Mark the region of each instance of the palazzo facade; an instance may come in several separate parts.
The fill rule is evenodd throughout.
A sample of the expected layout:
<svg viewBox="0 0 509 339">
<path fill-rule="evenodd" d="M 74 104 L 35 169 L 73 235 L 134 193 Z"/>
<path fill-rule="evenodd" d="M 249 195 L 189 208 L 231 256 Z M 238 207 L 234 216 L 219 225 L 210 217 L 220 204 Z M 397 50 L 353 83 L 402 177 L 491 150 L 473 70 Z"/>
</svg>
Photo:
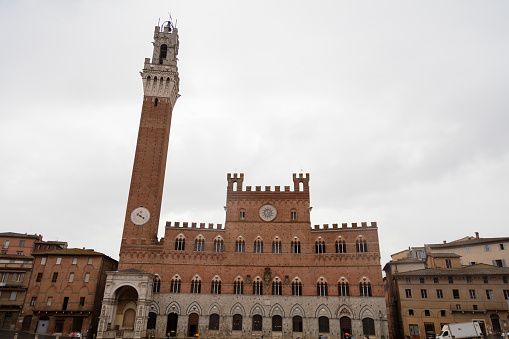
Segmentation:
<svg viewBox="0 0 509 339">
<path fill-rule="evenodd" d="M 244 173 L 228 174 L 225 225 L 188 222 L 166 222 L 165 233 L 160 239 L 157 235 L 172 113 L 178 95 L 179 79 L 177 65 L 178 31 L 170 24 L 155 28 L 153 59 L 147 59 L 142 73 L 144 96 L 134 164 L 121 244 L 119 270 L 108 273 L 98 330 L 98 338 L 129 337 L 191 337 L 197 334 L 203 338 L 315 338 L 320 335 L 337 338 L 363 337 L 388 338 L 387 320 L 379 250 L 377 223 L 312 225 L 310 218 L 309 174 L 293 174 L 292 186 L 244 186 Z"/>
</svg>

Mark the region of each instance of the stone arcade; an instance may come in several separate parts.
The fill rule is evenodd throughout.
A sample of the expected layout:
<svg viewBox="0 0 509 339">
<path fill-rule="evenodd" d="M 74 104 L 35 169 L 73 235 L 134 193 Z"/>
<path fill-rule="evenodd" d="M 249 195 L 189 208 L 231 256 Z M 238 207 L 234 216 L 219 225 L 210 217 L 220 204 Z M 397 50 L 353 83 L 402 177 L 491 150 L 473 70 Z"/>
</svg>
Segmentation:
<svg viewBox="0 0 509 339">
<path fill-rule="evenodd" d="M 179 90 L 177 56 L 179 43 L 177 29 L 170 24 L 155 28 L 153 58 L 146 60 L 142 73 L 144 96 L 137 144 L 120 252 L 119 270 L 108 274 L 98 330 L 98 338 L 131 338 L 175 336 L 181 338 L 198 334 L 203 338 L 316 338 L 320 334 L 336 338 L 363 337 L 388 338 L 387 320 L 380 261 L 377 224 L 371 223 L 312 226 L 310 220 L 309 174 L 293 174 L 293 187 L 244 186 L 244 173 L 227 174 L 226 225 L 167 222 L 164 237 L 157 237 L 172 112 Z"/>
</svg>

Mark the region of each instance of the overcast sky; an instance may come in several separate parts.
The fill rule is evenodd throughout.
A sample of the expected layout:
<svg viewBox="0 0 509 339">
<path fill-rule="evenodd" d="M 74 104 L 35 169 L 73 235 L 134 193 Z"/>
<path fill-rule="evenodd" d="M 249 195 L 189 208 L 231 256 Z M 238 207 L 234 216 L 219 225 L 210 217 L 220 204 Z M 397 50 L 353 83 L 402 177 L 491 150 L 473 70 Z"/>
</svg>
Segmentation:
<svg viewBox="0 0 509 339">
<path fill-rule="evenodd" d="M 509 3 L 505 1 L 187 1 L 0 1 L 0 179 L 1 231 L 41 233 L 45 240 L 67 241 L 70 247 L 89 247 L 118 259 L 143 95 L 140 73 L 145 58 L 152 56 L 153 27 L 171 14 L 179 30 L 180 97 L 174 109 L 159 236 L 163 236 L 165 221 L 225 223 L 226 173 L 244 172 L 246 186 L 292 185 L 292 173 L 309 173 L 313 224 L 378 221 L 383 266 L 391 254 L 408 247 L 454 240 L 478 231 L 482 237 L 508 236 L 509 202 Z"/>
</svg>

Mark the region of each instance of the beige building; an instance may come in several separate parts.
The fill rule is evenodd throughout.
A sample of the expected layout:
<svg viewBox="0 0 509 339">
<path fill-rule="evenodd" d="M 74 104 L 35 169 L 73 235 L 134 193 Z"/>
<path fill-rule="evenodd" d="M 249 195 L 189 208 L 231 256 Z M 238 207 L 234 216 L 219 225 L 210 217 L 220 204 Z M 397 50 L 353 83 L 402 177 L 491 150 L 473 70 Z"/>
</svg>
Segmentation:
<svg viewBox="0 0 509 339">
<path fill-rule="evenodd" d="M 494 334 L 509 330 L 508 326 L 509 320 L 508 306 L 509 296 L 509 268 L 484 264 L 462 265 L 460 256 L 456 253 L 427 253 L 426 259 L 413 257 L 411 248 L 405 258 L 400 252 L 395 255 L 400 260 L 393 260 L 385 265 L 386 278 L 384 280 L 391 338 L 425 338 L 429 334 L 437 335 L 444 324 L 474 321 L 479 322 L 485 334 Z"/>
<path fill-rule="evenodd" d="M 460 260 L 463 265 L 471 265 L 481 263 L 502 267 L 506 267 L 509 263 L 509 237 L 491 238 L 481 238 L 477 231 L 475 236 L 468 236 L 449 243 L 445 241 L 441 244 L 429 244 L 425 245 L 425 249 L 426 253 L 454 253 L 462 257 Z"/>
<path fill-rule="evenodd" d="M 17 321 L 20 316 L 25 298 L 30 278 L 30 274 L 33 260 L 33 257 L 29 256 L 12 254 L 2 254 L 0 257 L 0 329 L 14 329 Z"/>
</svg>

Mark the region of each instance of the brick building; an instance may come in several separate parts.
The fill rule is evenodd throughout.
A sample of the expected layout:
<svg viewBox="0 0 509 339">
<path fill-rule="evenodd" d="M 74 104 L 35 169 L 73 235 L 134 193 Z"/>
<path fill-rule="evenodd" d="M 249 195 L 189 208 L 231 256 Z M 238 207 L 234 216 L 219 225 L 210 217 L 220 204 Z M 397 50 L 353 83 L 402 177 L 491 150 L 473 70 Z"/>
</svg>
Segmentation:
<svg viewBox="0 0 509 339">
<path fill-rule="evenodd" d="M 508 331 L 509 319 L 508 305 L 509 297 L 509 268 L 483 264 L 461 265 L 461 256 L 455 253 L 435 252 L 429 253 L 423 258 L 411 249 L 404 258 L 403 252 L 397 253 L 390 262 L 385 265 L 384 269 L 386 273 L 385 284 L 388 310 L 389 326 L 391 338 L 427 338 L 427 335 L 439 333 L 444 324 L 477 321 L 485 334 L 498 334 L 502 331 Z"/>
<path fill-rule="evenodd" d="M 122 238 L 118 271 L 108 273 L 97 338 L 106 338 L 118 336 L 140 338 L 148 335 L 190 337 L 197 333 L 203 338 L 259 338 L 263 336 L 277 338 L 315 338 L 320 334 L 338 338 L 357 337 L 383 338 L 388 336 L 385 302 L 381 272 L 377 224 L 371 223 L 312 226 L 310 219 L 310 203 L 309 174 L 294 174 L 291 187 L 244 187 L 244 174 L 227 174 L 226 225 L 186 222 L 167 222 L 163 238 L 157 236 L 172 112 L 178 95 L 179 79 L 177 66 L 178 40 L 177 29 L 170 25 L 155 28 L 153 58 L 145 60 L 143 75 L 144 96 L 137 144 Z"/>
<path fill-rule="evenodd" d="M 12 232 L 0 232 L 0 238 L 1 254 L 30 255 L 35 247 L 35 242 L 42 242 L 42 236 L 37 234 L 31 235 Z"/>
<path fill-rule="evenodd" d="M 95 333 L 103 295 L 106 278 L 106 271 L 117 270 L 117 261 L 101 253 L 86 249 L 60 249 L 58 250 L 33 253 L 33 265 L 32 274 L 23 308 L 23 319 L 18 322 L 17 329 L 44 334 L 49 334 L 53 333 L 66 335 L 72 332 Z"/>
</svg>

